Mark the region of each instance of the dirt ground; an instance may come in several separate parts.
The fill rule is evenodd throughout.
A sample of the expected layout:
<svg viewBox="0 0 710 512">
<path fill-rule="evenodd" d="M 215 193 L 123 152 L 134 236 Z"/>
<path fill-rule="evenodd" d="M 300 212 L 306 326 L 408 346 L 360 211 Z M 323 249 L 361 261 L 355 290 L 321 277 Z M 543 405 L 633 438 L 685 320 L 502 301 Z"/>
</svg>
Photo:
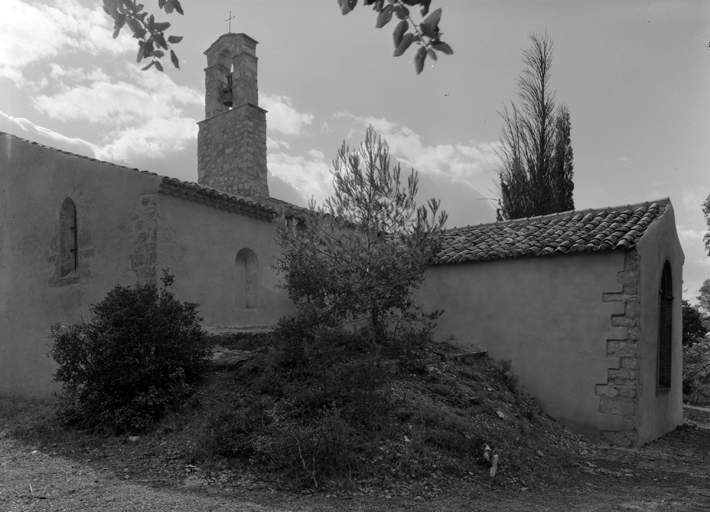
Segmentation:
<svg viewBox="0 0 710 512">
<path fill-rule="evenodd" d="M 504 511 L 710 511 L 710 423 L 687 420 L 684 425 L 659 440 L 634 450 L 600 445 L 590 446 L 589 456 L 573 469 L 561 469 L 559 485 L 543 484 L 526 488 L 511 488 L 498 483 L 495 478 L 482 484 L 464 482 L 456 486 L 439 485 L 443 492 L 403 497 L 364 487 L 341 492 L 279 492 L 252 481 L 248 477 L 221 479 L 219 472 L 207 474 L 199 468 L 160 454 L 160 442 L 146 437 L 131 441 L 127 438 L 102 440 L 95 437 L 47 431 L 47 427 L 25 429 L 30 432 L 23 434 L 23 426 L 43 424 L 39 419 L 48 415 L 46 403 L 0 400 L 0 511 L 80 511 L 87 510 L 126 511 L 131 510 L 188 511 L 423 511 L 489 510 Z M 437 488 L 436 475 L 432 475 L 431 487 Z M 542 453 L 540 465 L 547 464 Z"/>
</svg>

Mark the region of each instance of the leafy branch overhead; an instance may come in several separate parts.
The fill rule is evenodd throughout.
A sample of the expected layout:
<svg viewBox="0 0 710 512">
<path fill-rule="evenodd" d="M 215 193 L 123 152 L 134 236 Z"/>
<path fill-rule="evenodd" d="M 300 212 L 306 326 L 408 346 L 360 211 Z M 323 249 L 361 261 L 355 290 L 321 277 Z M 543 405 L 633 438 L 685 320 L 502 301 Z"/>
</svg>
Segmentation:
<svg viewBox="0 0 710 512">
<path fill-rule="evenodd" d="M 154 66 L 158 71 L 164 71 L 160 59 L 164 57 L 166 52 L 169 52 L 172 64 L 179 69 L 179 59 L 170 45 L 179 43 L 183 38 L 179 36 L 169 35 L 166 40 L 165 33 L 171 25 L 169 22 L 157 22 L 153 15 L 146 12 L 143 4 L 136 4 L 135 0 L 103 0 L 104 11 L 114 19 L 114 28 L 113 37 L 117 38 L 123 26 L 128 26 L 132 33 L 134 38 L 138 39 L 138 46 L 137 63 L 149 57 L 152 61 L 142 69 L 146 70 Z M 158 0 L 159 8 L 169 14 L 175 11 L 182 15 L 183 10 L 178 0 Z"/>
<path fill-rule="evenodd" d="M 437 51 L 449 55 L 454 54 L 451 46 L 441 40 L 439 25 L 442 13 L 440 8 L 429 13 L 431 0 L 363 0 L 365 5 L 372 5 L 377 14 L 376 28 L 382 28 L 395 18 L 400 20 L 393 32 L 394 56 L 402 56 L 414 42 L 419 46 L 414 58 L 415 69 L 417 74 L 421 73 L 427 58 L 437 61 Z M 179 69 L 179 60 L 171 46 L 183 40 L 181 36 L 166 36 L 165 32 L 171 27 L 170 23 L 156 21 L 154 15 L 144 10 L 144 5 L 132 0 L 103 0 L 104 11 L 114 20 L 113 38 L 117 38 L 123 27 L 128 26 L 134 38 L 138 39 L 137 63 L 150 58 L 150 63 L 141 69 L 146 70 L 154 67 L 159 71 L 163 71 L 161 60 L 168 51 L 172 64 Z M 184 13 L 179 0 L 158 0 L 158 5 L 167 15 L 173 12 Z M 355 8 L 358 0 L 337 0 L 342 13 L 347 14 Z M 408 6 L 420 6 L 420 15 L 425 19 L 418 24 L 413 21 Z"/>
<path fill-rule="evenodd" d="M 375 28 L 381 28 L 388 24 L 394 17 L 400 20 L 393 31 L 394 53 L 395 57 L 401 56 L 414 42 L 419 46 L 414 59 L 414 65 L 417 74 L 422 72 L 427 57 L 435 61 L 437 60 L 437 51 L 449 55 L 454 53 L 452 47 L 441 40 L 441 33 L 438 26 L 443 12 L 440 7 L 429 14 L 430 0 L 364 0 L 364 5 L 371 5 L 378 14 Z M 420 14 L 427 17 L 418 25 L 412 20 L 408 6 L 415 6 L 420 5 Z M 338 0 L 342 13 L 347 14 L 355 8 L 358 0 Z"/>
</svg>

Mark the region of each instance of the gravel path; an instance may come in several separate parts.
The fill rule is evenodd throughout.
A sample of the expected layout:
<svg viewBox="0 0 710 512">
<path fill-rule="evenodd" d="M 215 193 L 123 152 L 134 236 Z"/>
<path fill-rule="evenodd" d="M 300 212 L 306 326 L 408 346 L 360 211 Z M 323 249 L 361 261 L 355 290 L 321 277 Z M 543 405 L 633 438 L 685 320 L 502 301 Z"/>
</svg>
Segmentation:
<svg viewBox="0 0 710 512">
<path fill-rule="evenodd" d="M 96 470 L 89 466 L 58 456 L 50 455 L 33 450 L 14 440 L 3 436 L 0 440 L 0 509 L 4 512 L 37 511 L 138 511 L 143 510 L 166 511 L 212 511 L 275 512 L 289 509 L 258 505 L 248 500 L 241 500 L 235 497 L 214 497 L 192 492 L 161 489 L 130 482 L 131 476 L 127 474 L 123 480 L 107 470 Z"/>
<path fill-rule="evenodd" d="M 592 456 L 559 480 L 565 485 L 523 490 L 504 487 L 494 481 L 485 482 L 477 487 L 465 488 L 455 495 L 443 495 L 430 499 L 395 497 L 388 499 L 365 492 L 341 493 L 336 497 L 322 493 L 304 494 L 263 490 L 227 490 L 185 473 L 178 472 L 170 478 L 159 480 L 145 472 L 146 464 L 138 464 L 130 449 L 110 449 L 106 444 L 104 456 L 85 450 L 72 433 L 49 439 L 40 432 L 20 438 L 10 433 L 25 429 L 42 408 L 30 402 L 20 405 L 21 415 L 16 404 L 4 405 L 0 399 L 0 512 L 39 511 L 221 511 L 252 512 L 309 511 L 319 512 L 404 511 L 427 512 L 431 511 L 592 512 L 636 511 L 667 512 L 710 512 L 710 423 L 687 421 L 685 425 L 657 441 L 636 449 L 628 449 L 597 445 Z M 35 442 L 45 443 L 39 450 Z"/>
</svg>

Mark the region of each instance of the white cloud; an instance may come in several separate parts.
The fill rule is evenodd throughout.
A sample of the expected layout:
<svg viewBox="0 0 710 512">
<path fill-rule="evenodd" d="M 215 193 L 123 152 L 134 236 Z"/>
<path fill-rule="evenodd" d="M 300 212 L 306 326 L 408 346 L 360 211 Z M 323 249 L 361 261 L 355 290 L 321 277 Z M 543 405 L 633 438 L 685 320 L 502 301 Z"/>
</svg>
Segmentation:
<svg viewBox="0 0 710 512">
<path fill-rule="evenodd" d="M 707 231 L 697 230 L 688 228 L 686 229 L 679 227 L 678 232 L 679 236 L 684 239 L 693 240 L 702 240 Z"/>
<path fill-rule="evenodd" d="M 691 188 L 686 188 L 682 193 L 682 201 L 687 212 L 689 213 L 696 214 L 700 212 L 702 207 L 701 205 L 710 194 L 710 193 L 706 187 L 702 185 L 698 185 Z"/>
<path fill-rule="evenodd" d="M 267 130 L 274 131 L 287 135 L 300 135 L 303 128 L 312 124 L 314 117 L 312 114 L 298 112 L 292 105 L 292 101 L 290 97 L 282 95 L 272 95 L 259 93 L 259 102 L 262 107 L 268 111 L 267 116 Z"/>
<path fill-rule="evenodd" d="M 321 203 L 332 194 L 332 178 L 329 168 L 329 164 L 325 161 L 323 153 L 317 150 L 312 150 L 307 152 L 306 156 L 300 155 L 289 155 L 283 152 L 271 152 L 267 154 L 268 168 L 271 173 L 296 189 L 303 197 L 308 198 L 314 197 L 317 202 Z"/>
<path fill-rule="evenodd" d="M 100 149 L 98 145 L 92 143 L 80 138 L 72 137 L 68 137 L 45 127 L 40 126 L 25 118 L 17 118 L 0 111 L 0 130 L 8 133 L 12 133 L 23 138 L 27 137 L 32 140 L 41 142 L 66 151 L 73 152 L 96 158 Z"/>
<path fill-rule="evenodd" d="M 631 161 L 629 157 L 627 156 L 622 156 L 615 158 L 615 161 L 623 163 L 628 165 Z"/>
<path fill-rule="evenodd" d="M 127 67 L 130 81 L 110 79 L 102 70 L 96 69 L 90 72 L 74 69 L 57 71 L 61 68 L 52 68 L 60 79 L 59 88 L 61 92 L 36 96 L 32 104 L 35 108 L 51 117 L 65 121 L 70 120 L 84 120 L 95 123 L 120 124 L 158 118 L 168 118 L 182 113 L 180 106 L 191 105 L 201 105 L 203 101 L 202 95 L 196 90 L 175 84 L 168 75 L 161 73 L 146 73 Z M 72 77 L 71 82 L 88 82 L 88 84 L 67 84 L 62 77 Z"/>
<path fill-rule="evenodd" d="M 408 127 L 394 123 L 382 118 L 360 117 L 345 113 L 336 113 L 335 117 L 352 119 L 363 128 L 370 125 L 387 141 L 392 155 L 397 157 L 405 167 L 412 167 L 420 173 L 427 173 L 465 182 L 478 190 L 490 188 L 492 184 L 490 177 L 487 173 L 495 169 L 497 162 L 496 149 L 498 143 L 471 141 L 467 144 L 450 144 L 426 145 L 421 136 Z M 362 137 L 362 132 L 358 134 L 350 133 L 349 138 Z"/>
<path fill-rule="evenodd" d="M 109 81 L 110 77 L 100 68 L 96 67 L 90 70 L 80 68 L 64 67 L 59 64 L 53 62 L 49 64 L 50 68 L 50 76 L 55 83 L 63 84 L 68 80 L 77 81 L 75 82 L 89 81 L 93 82 L 98 81 Z"/>
<path fill-rule="evenodd" d="M 109 18 L 104 14 L 99 1 L 91 8 L 84 7 L 75 0 L 53 0 L 50 5 L 39 5 L 19 0 L 3 0 L 2 14 L 0 18 L 0 78 L 6 78 L 21 86 L 24 82 L 23 69 L 36 62 L 53 58 L 65 52 L 78 51 L 96 55 L 103 53 L 117 54 L 134 49 L 135 43 L 125 31 L 114 41 Z"/>
<path fill-rule="evenodd" d="M 136 126 L 132 126 L 117 130 L 108 138 L 112 141 L 97 149 L 97 158 L 128 162 L 139 157 L 162 158 L 172 153 L 185 149 L 188 142 L 196 138 L 198 129 L 193 119 L 181 117 L 151 119 Z"/>
<path fill-rule="evenodd" d="M 32 104 L 36 110 L 50 117 L 64 122 L 73 121 L 83 121 L 96 125 L 96 138 L 103 142 L 95 146 L 95 156 L 102 159 L 119 160 L 129 163 L 137 157 L 162 158 L 172 152 L 182 150 L 188 142 L 195 139 L 197 131 L 195 115 L 198 107 L 203 104 L 202 94 L 195 89 L 175 84 L 166 73 L 142 72 L 129 64 L 124 64 L 124 71 L 111 79 L 102 69 L 65 68 L 57 64 L 51 67 L 53 91 L 35 96 Z"/>
<path fill-rule="evenodd" d="M 288 142 L 281 140 L 271 138 L 267 136 L 267 152 L 277 151 L 283 149 L 289 149 L 290 145 Z"/>
</svg>

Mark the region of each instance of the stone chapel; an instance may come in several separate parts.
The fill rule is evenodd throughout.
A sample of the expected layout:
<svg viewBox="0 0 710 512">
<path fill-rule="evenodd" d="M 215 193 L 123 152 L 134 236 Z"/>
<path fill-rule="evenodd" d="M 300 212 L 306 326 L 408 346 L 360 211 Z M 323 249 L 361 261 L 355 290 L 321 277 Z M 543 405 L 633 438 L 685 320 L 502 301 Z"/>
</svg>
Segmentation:
<svg viewBox="0 0 710 512">
<path fill-rule="evenodd" d="M 245 34 L 226 33 L 205 51 L 205 119 L 199 122 L 197 184 L 65 152 L 0 132 L 0 394 L 45 398 L 58 388 L 52 381 L 54 363 L 46 357 L 48 328 L 55 323 L 72 323 L 89 317 L 89 306 L 101 300 L 112 287 L 157 278 L 166 267 L 175 275 L 174 291 L 179 299 L 199 303 L 205 326 L 271 326 L 294 309 L 271 266 L 279 250 L 272 220 L 283 209 L 300 209 L 269 196 L 266 151 L 266 111 L 258 106 L 256 41 Z M 442 249 L 417 295 L 424 306 L 445 309 L 435 335 L 464 347 L 483 346 L 494 359 L 509 359 L 523 389 L 531 393 L 549 414 L 589 437 L 631 447 L 652 440 L 682 423 L 681 296 L 683 253 L 677 236 L 672 204 L 668 198 L 631 205 L 593 209 L 451 229 L 444 233 Z"/>
</svg>

